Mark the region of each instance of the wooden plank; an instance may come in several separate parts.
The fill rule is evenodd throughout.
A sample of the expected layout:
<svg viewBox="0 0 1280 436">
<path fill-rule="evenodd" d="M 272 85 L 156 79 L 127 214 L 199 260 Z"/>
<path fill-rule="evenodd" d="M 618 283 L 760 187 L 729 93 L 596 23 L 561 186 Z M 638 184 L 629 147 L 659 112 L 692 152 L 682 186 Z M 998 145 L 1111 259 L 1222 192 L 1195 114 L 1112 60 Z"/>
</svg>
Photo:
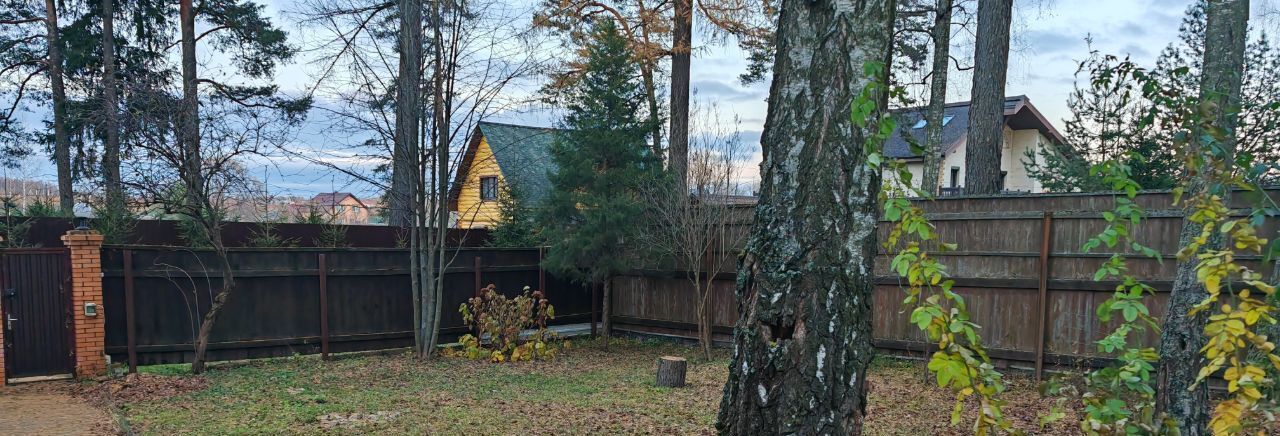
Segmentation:
<svg viewBox="0 0 1280 436">
<path fill-rule="evenodd" d="M 136 338 L 137 334 L 136 321 L 136 315 L 137 309 L 135 301 L 135 292 L 132 263 L 132 250 L 123 250 L 123 257 L 124 280 L 125 300 L 126 322 L 126 340 L 128 351 L 128 359 L 129 373 L 137 373 L 137 349 Z"/>
<path fill-rule="evenodd" d="M 320 328 L 321 348 L 322 359 L 327 359 L 329 354 L 329 343 L 330 339 L 329 328 L 329 321 L 328 298 L 327 291 L 328 285 L 326 253 L 321 253 L 317 255 L 317 264 L 319 283 Z"/>
<path fill-rule="evenodd" d="M 1045 212 L 1042 221 L 1041 248 L 1039 263 L 1039 294 L 1037 314 L 1038 324 L 1036 343 L 1035 377 L 1037 381 L 1041 380 L 1043 372 L 1045 339 L 1048 313 L 1048 295 L 1049 263 L 1051 259 L 1051 248 L 1053 217 L 1053 212 Z"/>
</svg>

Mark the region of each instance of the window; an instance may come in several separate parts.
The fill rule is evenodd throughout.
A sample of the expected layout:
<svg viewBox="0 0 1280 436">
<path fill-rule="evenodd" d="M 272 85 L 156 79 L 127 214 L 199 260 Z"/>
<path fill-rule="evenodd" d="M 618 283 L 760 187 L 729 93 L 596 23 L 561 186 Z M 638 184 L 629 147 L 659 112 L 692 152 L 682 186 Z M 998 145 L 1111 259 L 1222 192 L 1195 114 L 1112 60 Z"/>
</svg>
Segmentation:
<svg viewBox="0 0 1280 436">
<path fill-rule="evenodd" d="M 489 177 L 480 177 L 480 196 L 482 201 L 496 200 L 498 195 L 498 190 L 497 177 L 489 176 Z"/>
<path fill-rule="evenodd" d="M 912 128 L 915 129 L 919 129 L 924 128 L 927 124 L 927 120 L 921 119 L 914 124 Z M 945 126 L 955 117 L 953 116 L 945 116 L 942 121 L 942 125 Z"/>
<path fill-rule="evenodd" d="M 957 165 L 950 168 L 950 181 L 949 185 L 952 189 L 958 187 L 958 183 L 960 174 L 960 169 Z"/>
<path fill-rule="evenodd" d="M 1000 186 L 1001 190 L 1003 190 L 1007 189 L 1006 181 L 1008 173 L 1007 171 L 1001 171 L 1000 178 Z"/>
</svg>

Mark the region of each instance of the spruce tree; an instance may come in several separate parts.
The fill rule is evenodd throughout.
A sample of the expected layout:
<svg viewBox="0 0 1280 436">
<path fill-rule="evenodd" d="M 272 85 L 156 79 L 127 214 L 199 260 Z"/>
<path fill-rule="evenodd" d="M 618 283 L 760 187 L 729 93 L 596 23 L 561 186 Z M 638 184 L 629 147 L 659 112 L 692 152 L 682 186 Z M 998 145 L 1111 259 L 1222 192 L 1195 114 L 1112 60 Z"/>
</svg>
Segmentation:
<svg viewBox="0 0 1280 436">
<path fill-rule="evenodd" d="M 655 181 L 661 166 L 646 145 L 653 121 L 644 111 L 645 96 L 632 52 L 612 20 L 594 22 L 590 46 L 586 47 L 582 78 L 570 92 L 566 102 L 568 113 L 561 124 L 565 131 L 558 135 L 550 151 L 557 170 L 548 176 L 552 188 L 539 215 L 544 237 L 551 242 L 545 264 L 548 269 L 563 273 L 582 283 L 603 282 L 604 334 L 609 335 L 609 313 L 610 277 L 628 267 L 623 244 L 639 227 L 643 210 L 638 188 Z"/>
<path fill-rule="evenodd" d="M 499 221 L 494 227 L 490 229 L 488 245 L 495 247 L 533 247 L 540 246 L 542 242 L 533 214 L 534 213 L 524 192 L 518 185 L 510 184 L 504 184 L 498 198 L 499 212 Z"/>
</svg>

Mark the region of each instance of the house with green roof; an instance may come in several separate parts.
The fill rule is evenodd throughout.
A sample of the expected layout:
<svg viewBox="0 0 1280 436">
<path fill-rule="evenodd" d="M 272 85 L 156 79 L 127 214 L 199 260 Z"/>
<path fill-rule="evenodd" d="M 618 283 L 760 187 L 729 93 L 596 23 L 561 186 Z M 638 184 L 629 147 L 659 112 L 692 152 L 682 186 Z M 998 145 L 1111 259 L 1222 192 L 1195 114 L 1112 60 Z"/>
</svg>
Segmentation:
<svg viewBox="0 0 1280 436">
<path fill-rule="evenodd" d="M 507 186 L 517 186 L 530 204 L 540 203 L 550 189 L 548 174 L 554 166 L 549 150 L 555 139 L 557 129 L 498 123 L 483 121 L 478 123 L 469 140 L 450 192 L 450 208 L 455 215 L 458 228 L 488 228 L 496 224 L 500 218 L 498 199 L 501 190 Z"/>
</svg>

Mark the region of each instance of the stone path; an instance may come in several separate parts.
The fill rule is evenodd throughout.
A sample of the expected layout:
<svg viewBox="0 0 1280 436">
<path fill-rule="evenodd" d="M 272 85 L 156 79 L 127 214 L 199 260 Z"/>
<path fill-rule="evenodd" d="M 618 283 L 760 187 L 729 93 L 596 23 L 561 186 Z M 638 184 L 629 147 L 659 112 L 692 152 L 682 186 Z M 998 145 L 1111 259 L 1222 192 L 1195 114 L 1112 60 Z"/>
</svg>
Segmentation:
<svg viewBox="0 0 1280 436">
<path fill-rule="evenodd" d="M 73 386 L 68 382 L 41 382 L 0 387 L 0 435 L 101 435 L 114 433 L 110 418 L 106 413 L 69 394 Z"/>
</svg>

